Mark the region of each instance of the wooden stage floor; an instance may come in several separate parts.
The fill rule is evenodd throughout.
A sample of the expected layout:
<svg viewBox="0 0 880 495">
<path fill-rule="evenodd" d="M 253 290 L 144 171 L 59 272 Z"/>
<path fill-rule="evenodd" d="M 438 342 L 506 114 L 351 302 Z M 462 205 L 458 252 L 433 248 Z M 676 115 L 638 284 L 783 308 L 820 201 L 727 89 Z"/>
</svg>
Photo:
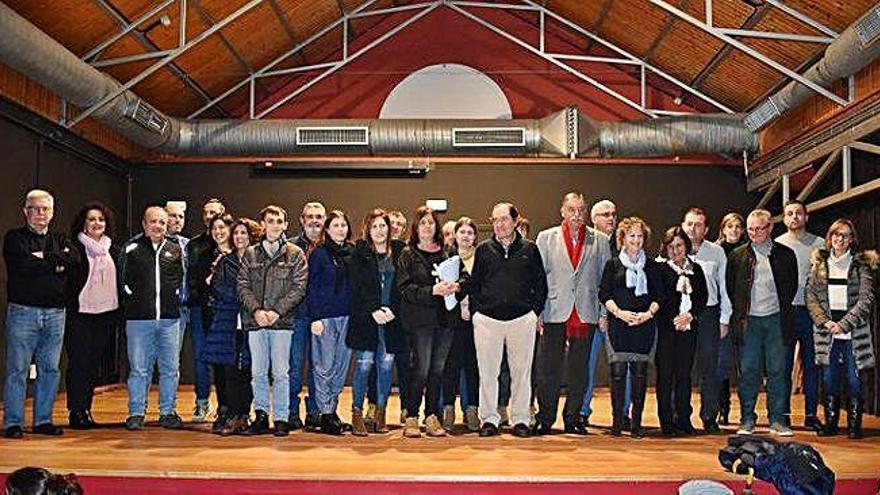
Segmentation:
<svg viewBox="0 0 880 495">
<path fill-rule="evenodd" d="M 283 439 L 270 436 L 223 438 L 209 433 L 210 424 L 188 425 L 184 431 L 168 431 L 157 426 L 155 413 L 148 417 L 148 428 L 140 432 L 127 432 L 122 425 L 126 415 L 126 389 L 116 388 L 96 396 L 94 416 L 105 427 L 90 431 L 65 430 L 64 436 L 51 438 L 26 433 L 24 440 L 0 439 L 0 472 L 7 473 L 25 465 L 37 465 L 60 471 L 89 476 L 309 480 L 488 481 L 514 481 L 518 482 L 678 480 L 705 478 L 722 481 L 738 479 L 722 469 L 717 459 L 718 449 L 726 445 L 726 436 L 704 436 L 670 439 L 662 437 L 656 428 L 643 440 L 610 437 L 605 426 L 610 423 L 610 402 L 607 390 L 599 391 L 592 422 L 600 426 L 591 428 L 587 438 L 560 434 L 539 438 L 519 439 L 507 434 L 483 440 L 475 434 L 457 434 L 444 438 L 405 439 L 396 424 L 392 433 L 364 438 L 327 436 L 298 431 Z M 865 416 L 866 439 L 852 442 L 843 437 L 824 439 L 797 428 L 794 440 L 809 443 L 818 449 L 839 479 L 880 478 L 880 418 Z M 182 417 L 187 421 L 193 401 L 192 388 L 181 387 L 178 402 Z M 650 391 L 646 407 L 648 427 L 657 427 L 654 393 Z M 63 395 L 56 403 L 55 423 L 67 425 Z M 802 424 L 803 396 L 794 397 L 795 425 Z M 347 419 L 350 406 L 350 389 L 345 389 L 339 414 Z M 397 421 L 398 402 L 394 395 L 389 410 L 391 419 Z M 155 407 L 158 398 L 154 387 L 149 402 Z M 759 433 L 766 433 L 766 423 L 759 423 Z M 764 415 L 762 394 L 759 415 Z"/>
</svg>

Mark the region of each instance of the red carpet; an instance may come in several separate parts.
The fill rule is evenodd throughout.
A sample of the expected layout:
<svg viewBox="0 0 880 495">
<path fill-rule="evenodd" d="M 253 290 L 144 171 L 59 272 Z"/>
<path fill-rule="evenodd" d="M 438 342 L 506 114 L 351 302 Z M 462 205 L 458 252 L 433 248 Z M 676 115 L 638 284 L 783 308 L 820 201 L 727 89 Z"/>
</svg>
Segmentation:
<svg viewBox="0 0 880 495">
<path fill-rule="evenodd" d="M 529 495 L 543 493 L 551 493 L 555 495 L 579 495 L 588 493 L 592 495 L 632 495 L 675 494 L 682 482 L 659 481 L 637 482 L 568 482 L 546 483 L 508 482 L 384 482 L 330 481 L 258 480 L 111 477 L 81 476 L 80 480 L 86 495 L 113 494 L 148 494 L 152 495 L 177 494 L 196 495 L 247 494 L 267 495 L 272 494 L 322 495 L 357 494 L 405 495 L 414 494 L 437 495 Z M 880 488 L 880 478 L 872 480 L 839 480 L 835 491 L 835 495 L 878 495 Z M 771 485 L 758 481 L 754 487 L 756 495 L 773 494 L 777 491 Z M 729 482 L 724 483 L 738 494 L 745 486 L 744 482 Z M 4 484 L 6 475 L 0 475 L 0 479 Z"/>
</svg>

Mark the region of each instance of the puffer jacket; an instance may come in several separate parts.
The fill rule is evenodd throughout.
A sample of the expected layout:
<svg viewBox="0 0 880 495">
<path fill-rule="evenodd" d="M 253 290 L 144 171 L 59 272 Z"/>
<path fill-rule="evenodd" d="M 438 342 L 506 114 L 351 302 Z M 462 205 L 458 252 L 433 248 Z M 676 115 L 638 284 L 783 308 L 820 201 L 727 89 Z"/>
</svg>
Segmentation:
<svg viewBox="0 0 880 495">
<path fill-rule="evenodd" d="M 250 355 L 245 332 L 239 330 L 238 323 L 241 306 L 237 289 L 237 278 L 241 264 L 236 252 L 232 252 L 223 256 L 214 266 L 209 287 L 211 292 L 209 298 L 211 319 L 207 329 L 204 346 L 202 350 L 201 359 L 207 363 L 223 365 L 234 365 L 240 370 L 248 370 L 250 363 Z"/>
<path fill-rule="evenodd" d="M 276 312 L 279 316 L 277 321 L 266 329 L 292 331 L 295 313 L 305 296 L 308 276 L 307 262 L 303 251 L 292 242 L 286 241 L 280 247 L 274 256 L 270 256 L 263 246 L 262 242 L 248 248 L 242 258 L 238 278 L 238 287 L 239 297 L 242 304 L 242 325 L 244 329 L 251 330 L 261 329 L 254 319 L 254 312 L 259 309 Z"/>
<path fill-rule="evenodd" d="M 859 371 L 875 367 L 875 356 L 872 341 L 872 331 L 870 327 L 871 313 L 874 297 L 874 273 L 880 265 L 880 255 L 874 250 L 856 254 L 853 258 L 848 271 L 847 282 L 847 311 L 845 316 L 838 322 L 843 331 L 851 333 L 856 363 Z M 817 365 L 828 366 L 832 340 L 832 335 L 824 326 L 831 318 L 828 290 L 828 267 L 827 262 L 830 252 L 826 249 L 818 249 L 813 251 L 811 258 L 811 268 L 808 276 L 805 294 L 807 308 L 815 325 L 814 330 L 815 360 Z"/>
</svg>

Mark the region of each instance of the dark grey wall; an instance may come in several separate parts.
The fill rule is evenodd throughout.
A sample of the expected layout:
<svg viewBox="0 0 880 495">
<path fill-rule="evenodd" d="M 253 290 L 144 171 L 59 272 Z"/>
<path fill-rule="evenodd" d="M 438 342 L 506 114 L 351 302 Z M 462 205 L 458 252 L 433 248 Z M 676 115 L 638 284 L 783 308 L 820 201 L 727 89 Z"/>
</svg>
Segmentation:
<svg viewBox="0 0 880 495">
<path fill-rule="evenodd" d="M 0 149 L 3 155 L 1 160 L 3 173 L 0 183 L 0 232 L 24 225 L 22 209 L 24 196 L 32 187 L 41 187 L 51 192 L 55 198 L 55 216 L 51 225 L 52 230 L 68 231 L 72 220 L 79 208 L 89 200 L 101 200 L 118 213 L 121 230 L 127 233 L 128 229 L 125 224 L 127 197 L 127 181 L 120 175 L 112 173 L 81 155 L 59 144 L 47 140 L 37 132 L 9 118 L 0 116 Z M 0 335 L 0 346 L 4 349 L 0 355 L 0 382 L 5 378 L 5 350 L 6 274 L 5 262 L 0 270 L 0 326 L 4 329 Z"/>
<path fill-rule="evenodd" d="M 255 217 L 260 208 L 272 202 L 284 207 L 293 218 L 290 229 L 296 233 L 299 229 L 298 218 L 303 202 L 320 199 L 328 208 L 342 208 L 357 226 L 371 207 L 382 206 L 411 212 L 427 198 L 443 198 L 449 201 L 449 219 L 468 214 L 481 224 L 481 235 L 492 230 L 486 220 L 494 203 L 504 200 L 514 201 L 532 221 L 532 239 L 537 232 L 558 222 L 561 196 L 572 189 L 584 192 L 589 204 L 601 198 L 613 199 L 622 215 L 642 215 L 655 230 L 655 239 L 661 230 L 680 221 L 682 210 L 691 205 L 702 205 L 709 214 L 714 236 L 715 222 L 728 210 L 744 211 L 756 202 L 746 195 L 741 169 L 716 167 L 519 165 L 439 165 L 422 179 L 265 177 L 251 175 L 248 165 L 159 165 L 139 167 L 134 174 L 133 210 L 140 213 L 148 204 L 161 204 L 168 199 L 181 199 L 189 202 L 186 231 L 193 235 L 200 229 L 200 204 L 209 197 L 220 197 L 235 214 Z M 191 366 L 184 358 L 181 367 L 184 382 L 191 380 Z M 607 366 L 600 365 L 598 379 L 601 384 L 607 384 Z M 190 354 L 188 339 L 183 356 Z"/>
</svg>

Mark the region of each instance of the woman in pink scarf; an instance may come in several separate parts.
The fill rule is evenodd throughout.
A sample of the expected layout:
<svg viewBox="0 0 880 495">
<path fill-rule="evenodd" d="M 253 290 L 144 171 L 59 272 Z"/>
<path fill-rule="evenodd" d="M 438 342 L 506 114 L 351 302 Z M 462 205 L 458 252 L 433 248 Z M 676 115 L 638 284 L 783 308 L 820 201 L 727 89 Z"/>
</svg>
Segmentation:
<svg viewBox="0 0 880 495">
<path fill-rule="evenodd" d="M 100 203 L 92 202 L 85 205 L 76 216 L 71 228 L 71 237 L 79 252 L 81 262 L 76 273 L 71 274 L 71 283 L 64 346 L 68 356 L 68 365 L 66 377 L 67 403 L 70 427 L 74 429 L 90 429 L 97 426 L 91 415 L 93 394 L 98 378 L 98 366 L 120 324 L 120 309 L 117 281 L 119 249 L 112 245 L 113 225 L 113 215 L 111 209 Z"/>
</svg>

